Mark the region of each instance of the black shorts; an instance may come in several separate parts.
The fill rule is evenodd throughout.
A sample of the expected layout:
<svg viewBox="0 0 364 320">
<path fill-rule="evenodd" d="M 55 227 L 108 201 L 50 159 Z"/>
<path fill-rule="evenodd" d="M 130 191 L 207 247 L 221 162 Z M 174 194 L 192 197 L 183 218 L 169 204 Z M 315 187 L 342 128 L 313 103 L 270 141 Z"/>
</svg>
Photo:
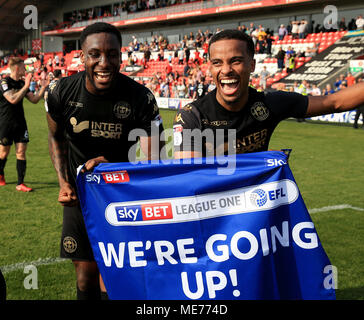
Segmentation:
<svg viewBox="0 0 364 320">
<path fill-rule="evenodd" d="M 29 139 L 28 130 L 26 125 L 21 125 L 23 126 L 11 126 L 3 127 L 1 131 L 0 132 L 0 145 L 6 146 L 10 146 L 14 143 L 28 143 Z"/>
<path fill-rule="evenodd" d="M 63 225 L 61 241 L 61 249 L 60 256 L 63 258 L 68 258 L 73 260 L 88 261 L 94 261 L 94 257 L 87 233 L 83 217 L 81 210 L 79 206 L 70 207 L 65 206 L 63 212 Z"/>
</svg>

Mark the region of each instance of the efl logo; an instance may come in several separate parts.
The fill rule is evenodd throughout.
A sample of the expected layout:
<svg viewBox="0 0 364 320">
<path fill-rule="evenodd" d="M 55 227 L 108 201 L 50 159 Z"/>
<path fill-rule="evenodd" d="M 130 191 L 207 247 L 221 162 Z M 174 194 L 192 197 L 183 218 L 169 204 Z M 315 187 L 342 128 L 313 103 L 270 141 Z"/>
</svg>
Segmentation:
<svg viewBox="0 0 364 320">
<path fill-rule="evenodd" d="M 144 221 L 153 220 L 172 219 L 173 217 L 171 203 L 154 203 L 152 204 L 135 205 L 125 206 L 116 206 L 115 209 L 118 222 L 127 221 Z"/>
<path fill-rule="evenodd" d="M 112 172 L 108 172 L 102 173 L 103 178 L 106 184 L 107 183 L 113 183 L 111 184 L 120 183 L 130 182 L 129 176 L 126 170 L 124 170 L 122 171 Z"/>
<path fill-rule="evenodd" d="M 281 188 L 274 189 L 272 190 L 266 191 L 262 189 L 255 189 L 250 195 L 250 200 L 254 207 L 262 207 L 266 204 L 268 200 L 273 201 L 279 201 L 283 198 L 287 198 L 287 193 L 285 189 L 286 188 L 281 187 Z"/>
</svg>

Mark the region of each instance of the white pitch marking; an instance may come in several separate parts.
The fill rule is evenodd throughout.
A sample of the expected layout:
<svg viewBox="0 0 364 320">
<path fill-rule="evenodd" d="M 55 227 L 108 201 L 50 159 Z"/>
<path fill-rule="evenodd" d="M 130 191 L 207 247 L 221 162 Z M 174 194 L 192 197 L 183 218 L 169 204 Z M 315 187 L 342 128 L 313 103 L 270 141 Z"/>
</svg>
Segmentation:
<svg viewBox="0 0 364 320">
<path fill-rule="evenodd" d="M 38 260 L 27 262 L 22 262 L 9 265 L 1 266 L 0 267 L 1 270 L 3 274 L 6 274 L 10 272 L 24 269 L 26 266 L 31 265 L 38 266 L 55 264 L 67 261 L 70 259 L 54 258 L 48 257 L 50 258 L 45 258 L 43 259 L 39 258 Z"/>
<path fill-rule="evenodd" d="M 332 211 L 334 210 L 351 209 L 357 211 L 364 211 L 364 208 L 355 207 L 348 204 L 343 204 L 339 205 L 331 206 L 326 206 L 326 207 L 310 209 L 308 210 L 310 214 L 322 212 Z"/>
</svg>

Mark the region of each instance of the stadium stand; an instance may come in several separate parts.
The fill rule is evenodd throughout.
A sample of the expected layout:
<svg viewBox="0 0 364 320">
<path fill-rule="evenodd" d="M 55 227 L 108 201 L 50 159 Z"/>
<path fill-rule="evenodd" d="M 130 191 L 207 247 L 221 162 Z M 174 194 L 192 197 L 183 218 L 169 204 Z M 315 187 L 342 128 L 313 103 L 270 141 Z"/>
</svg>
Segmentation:
<svg viewBox="0 0 364 320">
<path fill-rule="evenodd" d="M 169 85 L 168 97 L 175 97 L 177 84 L 181 81 L 188 83 L 196 80 L 196 76 L 206 78 L 207 83 L 211 82 L 206 59 L 207 44 L 211 31 L 207 30 L 203 33 L 197 30 L 185 35 L 179 42 L 169 43 L 166 37 L 155 35 L 148 39 L 144 38 L 139 40 L 133 36 L 133 42 L 122 48 L 122 63 L 120 71 L 132 77 L 151 88 L 158 97 L 167 94 L 160 91 L 161 83 L 167 81 Z M 308 33 L 308 26 L 295 34 L 293 28 L 294 24 L 303 25 L 308 23 L 303 21 L 291 21 L 291 25 L 287 25 L 288 30 L 284 37 L 278 35 L 278 29 L 274 31 L 267 29 L 262 26 L 252 28 L 254 21 L 249 29 L 242 24 L 238 28 L 250 34 L 257 45 L 255 58 L 257 67 L 251 77 L 251 85 L 259 88 L 262 80 L 261 76 L 263 69 L 269 73 L 265 83 L 268 89 L 288 76 L 291 71 L 295 72 L 312 59 L 315 55 L 325 51 L 344 36 L 348 29 L 356 27 L 345 23 L 341 25 L 339 31 L 328 30 L 316 27 L 313 32 Z M 260 1 L 222 1 L 218 0 L 200 1 L 162 1 L 156 1 L 156 5 L 148 8 L 149 1 L 138 1 L 139 6 L 133 9 L 133 2 L 123 1 L 111 5 L 97 6 L 86 9 L 76 9 L 71 12 L 64 12 L 65 21 L 61 23 L 53 23 L 53 27 L 48 27 L 44 34 L 52 36 L 56 32 L 64 32 L 68 29 L 80 31 L 87 25 L 96 21 L 116 22 L 136 20 L 142 17 L 160 17 L 167 14 L 181 14 L 195 10 L 208 10 L 212 8 L 223 11 L 241 4 L 251 8 Z M 80 58 L 80 50 L 48 52 L 37 52 L 20 50 L 12 53 L 23 58 L 28 72 L 33 72 L 35 80 L 39 81 L 42 73 L 61 69 L 63 77 L 84 70 Z M 0 73 L 3 77 L 9 73 L 7 66 L 9 55 L 0 60 Z M 279 66 L 277 56 L 280 49 L 285 50 L 283 65 Z M 187 46 L 190 50 L 190 57 L 187 62 L 185 57 L 180 58 L 180 54 Z M 191 95 L 186 88 L 186 97 L 191 99 Z M 146 56 L 145 51 L 150 51 L 150 57 Z M 263 32 L 265 38 L 261 38 L 259 32 Z M 287 66 L 292 64 L 292 70 Z M 190 70 L 186 71 L 186 64 Z M 219 28 L 214 31 L 218 32 Z"/>
</svg>

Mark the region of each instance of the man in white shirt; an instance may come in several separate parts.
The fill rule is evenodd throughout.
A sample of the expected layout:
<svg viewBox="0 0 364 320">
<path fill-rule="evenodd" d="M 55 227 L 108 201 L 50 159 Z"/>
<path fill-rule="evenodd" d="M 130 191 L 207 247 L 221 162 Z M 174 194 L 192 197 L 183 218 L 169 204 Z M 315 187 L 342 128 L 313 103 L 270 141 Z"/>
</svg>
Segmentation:
<svg viewBox="0 0 364 320">
<path fill-rule="evenodd" d="M 363 30 L 364 28 L 364 20 L 362 15 L 359 15 L 357 19 L 356 18 L 356 22 L 357 30 Z"/>
<path fill-rule="evenodd" d="M 318 88 L 316 84 L 313 84 L 312 87 L 311 95 L 314 96 L 321 96 L 322 92 L 321 94 L 321 89 L 319 87 Z"/>
</svg>

